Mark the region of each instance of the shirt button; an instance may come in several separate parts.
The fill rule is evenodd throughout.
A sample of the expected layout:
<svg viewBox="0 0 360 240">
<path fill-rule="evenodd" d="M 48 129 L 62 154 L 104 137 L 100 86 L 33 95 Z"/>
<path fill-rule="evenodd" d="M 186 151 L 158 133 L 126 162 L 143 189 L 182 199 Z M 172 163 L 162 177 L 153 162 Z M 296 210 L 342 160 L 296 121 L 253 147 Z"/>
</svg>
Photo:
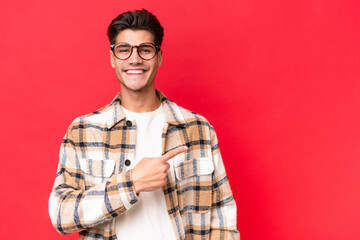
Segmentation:
<svg viewBox="0 0 360 240">
<path fill-rule="evenodd" d="M 126 161 L 125 159 L 125 164 L 126 166 L 130 166 L 131 164 L 131 162 L 128 158 Z"/>
<path fill-rule="evenodd" d="M 132 122 L 128 120 L 127 119 L 126 124 L 129 128 L 130 127 L 132 126 Z"/>
</svg>

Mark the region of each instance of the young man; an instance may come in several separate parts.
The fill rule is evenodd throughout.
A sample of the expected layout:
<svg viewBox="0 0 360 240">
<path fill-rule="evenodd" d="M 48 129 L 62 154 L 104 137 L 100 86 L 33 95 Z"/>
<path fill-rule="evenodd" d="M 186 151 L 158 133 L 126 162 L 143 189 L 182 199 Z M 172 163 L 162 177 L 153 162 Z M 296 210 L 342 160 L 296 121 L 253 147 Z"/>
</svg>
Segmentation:
<svg viewBox="0 0 360 240">
<path fill-rule="evenodd" d="M 240 239 L 236 225 L 236 207 L 227 178 L 213 127 L 205 118 L 178 106 L 154 88 L 157 69 L 162 63 L 162 52 L 160 48 L 163 37 L 163 29 L 156 17 L 144 10 L 123 13 L 113 20 L 108 29 L 108 36 L 111 44 L 110 61 L 120 82 L 121 90 L 111 103 L 96 112 L 76 118 L 69 128 L 63 140 L 60 151 L 60 160 L 54 186 L 49 201 L 49 213 L 54 227 L 63 234 L 79 231 L 79 239 L 162 239 L 166 240 L 187 239 Z"/>
</svg>

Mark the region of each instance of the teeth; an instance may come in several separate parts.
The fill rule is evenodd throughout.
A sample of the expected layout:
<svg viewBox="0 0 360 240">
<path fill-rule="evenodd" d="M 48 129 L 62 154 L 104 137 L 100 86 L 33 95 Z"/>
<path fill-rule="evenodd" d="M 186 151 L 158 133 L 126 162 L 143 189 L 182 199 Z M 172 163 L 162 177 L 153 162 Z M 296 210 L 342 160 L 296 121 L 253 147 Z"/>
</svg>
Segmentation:
<svg viewBox="0 0 360 240">
<path fill-rule="evenodd" d="M 137 74 L 142 73 L 145 71 L 143 70 L 127 70 L 127 73 L 132 73 Z"/>
</svg>

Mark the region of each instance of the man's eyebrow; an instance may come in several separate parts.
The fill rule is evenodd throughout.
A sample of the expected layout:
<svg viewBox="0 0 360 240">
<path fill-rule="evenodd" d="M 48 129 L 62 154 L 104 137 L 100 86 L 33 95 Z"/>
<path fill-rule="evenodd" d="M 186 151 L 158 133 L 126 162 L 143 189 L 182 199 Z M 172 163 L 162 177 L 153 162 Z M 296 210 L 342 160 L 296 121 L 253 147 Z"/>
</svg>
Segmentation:
<svg viewBox="0 0 360 240">
<path fill-rule="evenodd" d="M 126 43 L 120 43 L 122 44 L 118 44 L 118 46 L 130 46 L 130 44 Z"/>
</svg>

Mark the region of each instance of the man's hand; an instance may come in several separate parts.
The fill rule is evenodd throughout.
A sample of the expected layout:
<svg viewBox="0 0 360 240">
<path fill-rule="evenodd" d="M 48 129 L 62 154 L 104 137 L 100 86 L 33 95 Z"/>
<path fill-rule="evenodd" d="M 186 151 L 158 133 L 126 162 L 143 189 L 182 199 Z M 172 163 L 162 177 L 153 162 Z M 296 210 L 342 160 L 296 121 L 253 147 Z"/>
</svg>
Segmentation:
<svg viewBox="0 0 360 240">
<path fill-rule="evenodd" d="M 142 158 L 141 160 L 135 167 L 132 171 L 132 178 L 134 185 L 135 191 L 137 194 L 144 191 L 148 192 L 158 189 L 163 186 L 166 182 L 167 171 L 170 167 L 168 160 L 174 157 L 178 154 L 186 151 L 188 147 L 184 146 L 172 150 L 165 154 L 159 157 L 149 158 Z"/>
</svg>

